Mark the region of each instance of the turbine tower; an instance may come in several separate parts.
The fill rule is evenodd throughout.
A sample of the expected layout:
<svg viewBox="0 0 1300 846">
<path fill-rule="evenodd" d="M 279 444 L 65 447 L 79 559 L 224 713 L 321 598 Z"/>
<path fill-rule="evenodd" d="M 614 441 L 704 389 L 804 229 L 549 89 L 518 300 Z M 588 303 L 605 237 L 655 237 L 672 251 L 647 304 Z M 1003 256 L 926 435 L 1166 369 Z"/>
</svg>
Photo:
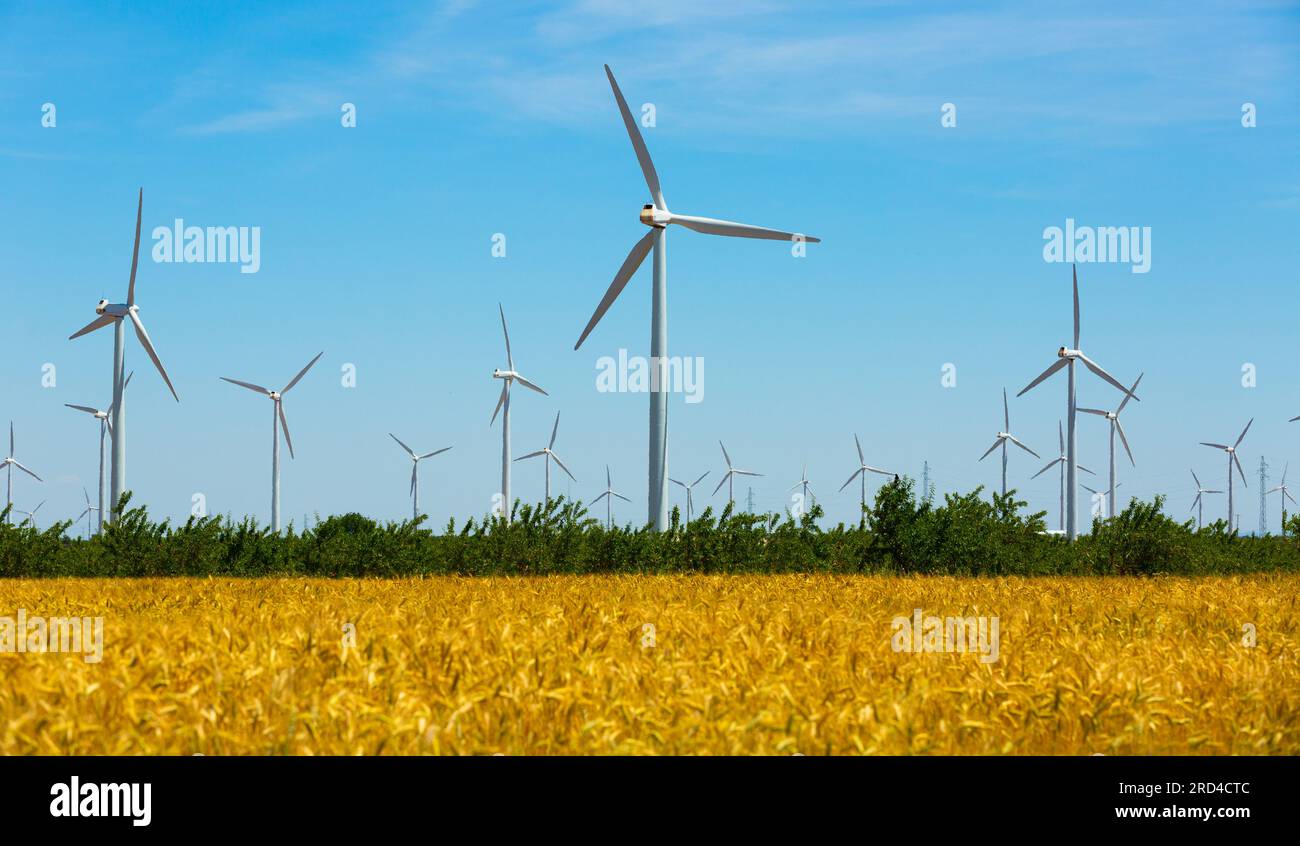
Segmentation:
<svg viewBox="0 0 1300 846">
<path fill-rule="evenodd" d="M 1004 407 L 1004 429 L 998 433 L 993 444 L 979 459 L 981 461 L 1000 446 L 1001 450 L 1001 487 L 1002 497 L 1007 495 L 1007 442 L 1013 443 L 1037 458 L 1042 458 L 1038 454 L 1024 444 L 1009 432 L 1009 411 L 1005 387 L 1003 391 Z"/>
<path fill-rule="evenodd" d="M 750 471 L 738 469 L 732 465 L 730 457 L 721 441 L 719 441 L 727 466 L 727 470 L 715 489 L 712 495 L 715 495 L 724 483 L 727 484 L 729 493 L 729 504 L 734 505 L 734 477 L 738 475 L 755 477 L 763 475 L 762 474 Z"/>
<path fill-rule="evenodd" d="M 1016 395 L 1021 396 L 1063 368 L 1067 370 L 1067 428 L 1068 432 L 1067 457 L 1067 508 L 1066 533 L 1069 540 L 1077 540 L 1077 470 L 1076 449 L 1077 445 L 1076 428 L 1076 360 L 1081 362 L 1095 374 L 1126 394 L 1131 395 L 1125 387 L 1097 364 L 1085 355 L 1080 347 L 1080 311 L 1077 278 L 1077 267 L 1072 266 L 1073 284 L 1073 348 L 1060 347 L 1057 352 L 1058 360 L 1039 375 Z"/>
<path fill-rule="evenodd" d="M 1036 478 L 1054 466 L 1059 466 L 1059 520 L 1060 530 L 1064 533 L 1066 526 L 1066 513 L 1065 472 L 1068 458 L 1066 451 L 1062 423 L 1058 419 L 1058 437 L 1060 453 L 1058 457 L 1047 464 L 1030 479 Z M 1095 475 L 1091 470 L 1079 464 L 1077 469 L 1090 474 Z"/>
<path fill-rule="evenodd" d="M 1112 517 L 1115 512 L 1116 465 L 1115 458 L 1115 438 L 1117 431 L 1131 463 L 1135 468 L 1135 463 L 1120 420 L 1119 416 L 1136 389 L 1144 374 L 1140 374 L 1114 412 L 1090 408 L 1080 408 L 1079 411 L 1104 417 L 1108 420 L 1110 425 L 1109 448 L 1109 468 L 1110 472 L 1109 483 L 1109 512 Z"/>
<path fill-rule="evenodd" d="M 437 455 L 450 450 L 451 446 L 424 454 L 417 454 L 393 434 L 389 433 L 391 438 L 406 452 L 413 462 L 410 486 L 410 494 L 413 500 L 413 520 L 419 519 L 420 514 L 419 506 L 418 465 L 420 461 Z M 304 530 L 307 524 L 304 520 Z"/>
<path fill-rule="evenodd" d="M 1228 526 L 1230 533 L 1234 528 L 1234 485 L 1232 471 L 1234 462 L 1242 478 L 1243 486 L 1247 485 L 1246 479 L 1238 457 L 1236 451 L 1253 422 L 1253 417 L 1248 423 L 1235 443 L 1231 446 L 1216 443 L 1200 442 L 1203 445 L 1222 450 L 1227 454 L 1228 468 Z"/>
<path fill-rule="evenodd" d="M 112 405 L 106 410 L 101 410 L 86 406 L 70 404 L 64 404 L 69 408 L 91 414 L 99 423 L 99 460 L 98 483 L 98 507 L 94 509 L 97 516 L 97 531 L 102 532 L 105 501 L 106 437 L 112 437 L 112 428 L 111 419 L 113 411 Z M 128 375 L 123 387 L 124 391 L 133 376 L 133 372 Z"/>
<path fill-rule="evenodd" d="M 560 414 L 557 412 L 551 437 L 548 445 L 540 450 L 531 453 L 514 460 L 519 461 L 544 455 L 545 461 L 545 495 L 544 504 L 549 503 L 551 498 L 550 491 L 550 474 L 549 465 L 552 458 L 569 477 L 572 481 L 577 482 L 576 478 L 563 463 L 559 456 L 552 450 L 557 436 Z"/>
<path fill-rule="evenodd" d="M 493 378 L 503 380 L 502 390 L 490 422 L 490 426 L 494 423 L 497 414 L 503 410 L 502 449 L 502 472 L 501 489 L 505 521 L 509 524 L 513 505 L 510 488 L 510 388 L 515 381 L 543 395 L 548 395 L 546 391 L 522 376 L 515 370 L 503 308 L 499 302 L 499 309 L 506 346 L 508 370 L 493 369 Z"/>
<path fill-rule="evenodd" d="M 667 526 L 666 464 L 667 398 L 667 321 L 666 232 L 669 225 L 676 224 L 705 234 L 745 238 L 817 243 L 819 239 L 811 236 L 709 218 L 675 214 L 667 208 L 656 171 L 638 127 L 610 68 L 606 64 L 605 71 L 627 132 L 647 184 L 652 202 L 643 206 L 638 219 L 650 229 L 632 248 L 575 344 L 577 350 L 625 287 L 652 248 L 654 248 L 651 331 L 651 357 L 652 369 L 649 417 L 649 473 L 648 520 L 658 532 Z"/>
<path fill-rule="evenodd" d="M 1108 510 L 1107 502 L 1114 503 L 1114 490 L 1108 490 L 1105 494 L 1087 485 L 1080 483 L 1080 487 L 1089 492 L 1099 500 L 1099 508 L 1103 512 L 1103 519 L 1114 516 L 1113 506 L 1109 506 Z M 1115 487 L 1122 486 L 1121 483 Z"/>
<path fill-rule="evenodd" d="M 1284 467 L 1284 471 L 1280 485 L 1272 489 L 1268 493 L 1281 493 L 1281 531 L 1285 535 L 1286 527 L 1286 504 L 1288 500 L 1295 505 L 1297 500 L 1291 495 L 1289 488 L 1286 483 L 1287 472 L 1289 469 L 1289 462 Z"/>
<path fill-rule="evenodd" d="M 1197 526 L 1198 530 L 1203 526 L 1203 504 L 1202 497 L 1206 494 L 1218 494 L 1224 492 L 1220 490 L 1203 489 L 1194 471 L 1190 471 L 1193 477 L 1197 487 L 1197 495 L 1192 505 L 1192 509 L 1196 510 L 1198 515 Z"/>
<path fill-rule="evenodd" d="M 866 464 L 858 436 L 854 433 L 855 444 L 859 460 L 859 466 L 840 488 L 840 493 L 856 478 L 861 478 L 859 524 L 865 526 L 866 478 L 866 473 L 871 472 L 888 476 L 897 475 L 889 471 Z"/>
<path fill-rule="evenodd" d="M 687 499 L 686 504 L 686 522 L 688 526 L 691 521 L 693 509 L 693 496 L 692 489 L 712 471 L 706 471 L 702 475 L 688 485 L 676 479 L 669 479 L 674 483 L 682 487 L 686 492 Z"/>
<path fill-rule="evenodd" d="M 613 490 L 609 467 L 607 464 L 607 489 L 593 500 L 593 505 L 603 499 L 605 499 L 607 504 L 607 528 L 612 528 L 612 499 L 616 497 L 630 503 L 632 501 L 621 494 Z"/>
<path fill-rule="evenodd" d="M 12 509 L 13 502 L 12 491 L 12 474 L 15 467 L 33 477 L 40 482 L 44 482 L 40 477 L 17 460 L 15 456 L 15 443 L 13 422 L 11 421 L 10 428 L 9 453 L 0 463 L 0 468 L 4 468 L 7 472 L 6 495 L 6 504 Z"/>
<path fill-rule="evenodd" d="M 281 390 L 277 392 L 258 385 L 226 377 L 220 377 L 225 381 L 261 393 L 273 401 L 272 496 L 272 530 L 278 534 L 281 528 L 280 519 L 280 490 L 279 433 L 282 428 L 291 459 L 295 456 L 282 403 L 283 395 L 295 386 L 319 359 L 323 355 L 323 351 L 315 357 Z"/>
<path fill-rule="evenodd" d="M 135 296 L 135 286 L 138 263 L 142 210 L 142 187 L 139 194 L 133 253 L 126 304 L 111 304 L 105 299 L 101 299 L 95 309 L 97 318 L 70 336 L 69 341 L 111 324 L 114 326 L 114 347 L 112 376 L 113 396 L 111 423 L 114 434 L 111 444 L 111 460 L 110 509 L 115 509 L 125 489 L 126 463 L 125 435 L 124 368 L 125 341 L 124 320 L 129 319 L 133 325 L 138 339 L 178 403 L 179 398 L 140 318 Z"/>
</svg>

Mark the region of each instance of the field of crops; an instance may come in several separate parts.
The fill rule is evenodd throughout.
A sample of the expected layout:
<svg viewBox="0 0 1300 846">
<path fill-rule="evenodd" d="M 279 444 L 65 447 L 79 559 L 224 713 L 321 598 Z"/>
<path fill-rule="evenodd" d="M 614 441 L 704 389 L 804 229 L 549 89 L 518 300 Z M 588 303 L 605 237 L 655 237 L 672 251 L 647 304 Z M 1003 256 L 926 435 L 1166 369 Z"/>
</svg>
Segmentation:
<svg viewBox="0 0 1300 846">
<path fill-rule="evenodd" d="M 1286 575 L 1191 578 L 982 578 L 801 575 L 744 576 L 673 575 L 367 580 L 250 579 L 0 580 L 0 617 L 103 616 L 103 655 L 97 664 L 78 654 L 0 653 L 0 753 L 7 754 L 492 754 L 963 754 L 1300 753 L 1300 577 Z M 894 617 L 911 618 L 916 607 L 926 615 L 998 618 L 997 661 L 975 654 L 896 651 Z"/>
</svg>

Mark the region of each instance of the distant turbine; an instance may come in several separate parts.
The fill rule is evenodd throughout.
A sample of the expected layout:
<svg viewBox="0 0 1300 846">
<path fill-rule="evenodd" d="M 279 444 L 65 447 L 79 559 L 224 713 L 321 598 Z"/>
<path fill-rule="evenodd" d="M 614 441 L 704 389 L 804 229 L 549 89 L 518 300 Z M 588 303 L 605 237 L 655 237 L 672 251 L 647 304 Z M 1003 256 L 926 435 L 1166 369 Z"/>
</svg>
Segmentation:
<svg viewBox="0 0 1300 846">
<path fill-rule="evenodd" d="M 553 458 L 558 465 L 575 483 L 577 480 L 553 450 L 558 428 L 560 413 L 557 412 L 550 441 L 547 446 L 540 450 L 531 453 L 514 460 L 519 461 L 540 456 L 545 456 L 545 495 L 544 504 L 550 501 L 550 476 L 549 465 Z"/>
<path fill-rule="evenodd" d="M 574 346 L 578 349 L 628 283 L 649 252 L 654 247 L 651 332 L 651 363 L 657 370 L 651 381 L 649 420 L 648 520 L 657 532 L 667 528 L 666 460 L 667 420 L 667 355 L 666 231 L 669 224 L 677 224 L 704 234 L 759 239 L 817 243 L 819 238 L 721 220 L 670 213 L 666 205 L 657 174 L 637 124 L 607 64 L 605 71 L 648 188 L 652 202 L 643 206 L 638 219 L 651 230 L 634 245 Z"/>
<path fill-rule="evenodd" d="M 1080 311 L 1077 278 L 1077 268 L 1073 268 L 1073 348 L 1061 347 L 1057 352 L 1058 360 L 1032 381 L 1016 395 L 1021 396 L 1063 368 L 1068 370 L 1067 407 L 1068 447 L 1067 452 L 1067 510 L 1066 533 L 1070 541 L 1077 539 L 1077 513 L 1076 488 L 1077 482 L 1076 439 L 1076 360 L 1080 361 L 1098 376 L 1126 394 L 1130 394 L 1126 388 L 1098 365 L 1084 354 L 1080 347 Z"/>
<path fill-rule="evenodd" d="M 509 523 L 513 504 L 510 489 L 510 388 L 515 381 L 543 395 L 548 395 L 547 392 L 515 371 L 503 307 L 499 303 L 499 309 L 506 346 L 508 370 L 493 369 L 493 378 L 503 380 L 502 390 L 490 422 L 490 427 L 504 406 L 502 438 L 502 471 L 501 492 L 503 499 L 503 510 L 505 521 Z"/>
<path fill-rule="evenodd" d="M 866 473 L 871 472 L 888 476 L 897 475 L 889 471 L 877 468 L 866 464 L 863 452 L 858 437 L 855 432 L 854 438 L 859 460 L 859 465 L 857 469 L 846 481 L 838 491 L 842 492 L 855 478 L 861 477 L 860 508 L 860 525 L 865 524 L 866 480 Z"/>
<path fill-rule="evenodd" d="M 1289 462 L 1284 467 L 1284 471 L 1280 485 L 1267 492 L 1270 493 L 1280 492 L 1282 494 L 1281 513 L 1282 517 L 1281 522 L 1282 531 L 1285 532 L 1286 502 L 1288 499 L 1294 504 L 1297 502 L 1291 494 L 1286 482 L 1287 471 L 1289 470 Z"/>
<path fill-rule="evenodd" d="M 323 355 L 323 351 L 315 357 L 279 392 L 273 391 L 258 385 L 222 376 L 223 380 L 265 395 L 273 401 L 272 499 L 272 527 L 274 532 L 280 533 L 280 504 L 279 433 L 282 428 L 291 459 L 295 456 L 282 404 L 282 396 L 295 386 L 319 359 Z"/>
<path fill-rule="evenodd" d="M 420 514 L 419 508 L 418 463 L 422 460 L 433 457 L 449 450 L 451 446 L 424 454 L 417 454 L 393 434 L 389 433 L 391 438 L 406 452 L 413 461 L 410 488 L 410 494 L 413 500 L 413 520 L 419 518 Z"/>
<path fill-rule="evenodd" d="M 83 485 L 83 494 L 86 504 L 86 509 L 77 517 L 78 521 L 83 516 L 87 517 L 87 537 L 90 538 L 94 533 L 91 518 L 92 513 L 101 513 L 101 508 L 92 505 L 87 491 Z M 101 462 L 101 483 L 102 481 L 102 460 Z M 102 484 L 101 486 L 101 503 L 102 501 Z"/>
<path fill-rule="evenodd" d="M 801 480 L 787 490 L 792 491 L 802 487 L 802 498 L 803 506 L 806 513 L 809 490 L 809 481 L 806 472 L 806 463 L 804 463 L 801 476 Z"/>
<path fill-rule="evenodd" d="M 13 468 L 16 467 L 39 481 L 44 482 L 39 476 L 19 462 L 15 457 L 15 444 L 13 422 L 10 423 L 9 455 L 0 462 L 0 468 L 5 468 L 7 472 L 7 490 L 6 501 L 8 506 L 12 507 L 13 503 L 12 492 L 12 476 Z"/>
<path fill-rule="evenodd" d="M 1109 461 L 1110 476 L 1109 478 L 1110 490 L 1109 512 L 1113 515 L 1115 511 L 1114 491 L 1116 487 L 1115 436 L 1117 432 L 1131 463 L 1135 468 L 1135 463 L 1120 420 L 1119 415 L 1132 397 L 1144 374 L 1140 374 L 1120 403 L 1117 409 L 1113 412 L 1090 408 L 1080 408 L 1079 411 L 1104 417 L 1110 422 Z"/>
<path fill-rule="evenodd" d="M 630 499 L 613 490 L 609 467 L 607 464 L 607 488 L 591 502 L 594 504 L 605 498 L 607 505 L 607 528 L 612 528 L 612 499 L 616 497 L 630 503 Z"/>
<path fill-rule="evenodd" d="M 1203 507 L 1202 496 L 1205 494 L 1218 494 L 1224 491 L 1218 490 L 1203 489 L 1199 480 L 1194 471 L 1190 471 L 1197 486 L 1197 495 L 1192 505 L 1192 509 L 1196 509 L 1198 516 L 1197 525 L 1199 530 L 1203 524 Z"/>
<path fill-rule="evenodd" d="M 113 412 L 112 404 L 107 410 L 99 410 L 91 407 L 64 403 L 67 407 L 91 414 L 99 423 L 99 465 L 98 488 L 98 507 L 96 508 L 98 532 L 102 532 L 105 501 L 105 481 L 106 435 L 112 437 L 112 426 L 111 419 Z M 133 375 L 133 370 L 127 377 L 123 390 L 127 387 Z"/>
<path fill-rule="evenodd" d="M 1107 497 L 1112 504 L 1114 501 L 1114 490 L 1108 490 L 1105 495 L 1087 485 L 1080 483 L 1079 486 L 1088 491 L 1096 497 Z M 1107 514 L 1106 500 L 1104 499 L 1099 503 L 1100 509 L 1103 513 L 1103 519 L 1114 516 L 1113 507 Z M 1121 483 L 1115 487 L 1123 486 Z"/>
<path fill-rule="evenodd" d="M 30 511 L 26 511 L 19 509 L 14 509 L 16 513 L 22 514 L 26 515 L 26 519 L 19 524 L 20 526 L 24 523 L 30 524 L 35 529 L 34 516 L 45 503 L 44 499 L 35 508 Z"/>
<path fill-rule="evenodd" d="M 1243 486 L 1248 486 L 1239 460 L 1236 454 L 1236 449 L 1242 441 L 1253 422 L 1253 417 L 1248 423 L 1235 443 L 1231 446 L 1206 442 L 1200 444 L 1225 451 L 1228 457 L 1228 527 L 1230 532 L 1234 529 L 1233 520 L 1234 486 L 1232 472 L 1234 462 L 1243 480 Z"/>
<path fill-rule="evenodd" d="M 1058 437 L 1060 453 L 1058 457 L 1047 464 L 1030 479 L 1035 478 L 1054 466 L 1059 466 L 1060 491 L 1059 510 L 1061 531 L 1065 531 L 1065 504 L 1066 500 L 1065 489 L 1065 471 L 1068 458 L 1066 452 L 1062 423 L 1058 420 Z M 1091 470 L 1079 464 L 1077 469 L 1095 475 Z"/>
<path fill-rule="evenodd" d="M 1003 391 L 1004 407 L 1004 429 L 998 433 L 992 446 L 981 456 L 980 462 L 1000 446 L 1001 450 L 1002 495 L 1006 497 L 1007 489 L 1007 443 L 1011 442 L 1038 458 L 1042 457 L 1024 444 L 1009 432 L 1009 411 L 1005 387 Z"/>
<path fill-rule="evenodd" d="M 729 504 L 734 505 L 734 496 L 733 491 L 735 475 L 752 476 L 761 476 L 762 474 L 750 471 L 733 468 L 729 455 L 721 441 L 719 441 L 728 469 L 719 483 L 712 495 L 715 495 L 724 483 L 728 484 L 729 498 Z"/>
<path fill-rule="evenodd" d="M 711 471 L 706 471 L 693 482 L 688 485 L 676 479 L 669 479 L 674 483 L 682 487 L 686 492 L 687 499 L 686 506 L 686 522 L 688 526 L 692 519 L 693 503 L 693 496 L 692 491 L 694 486 L 704 479 Z"/>
<path fill-rule="evenodd" d="M 179 398 L 139 316 L 135 298 L 135 285 L 138 262 L 142 211 L 142 187 L 139 194 L 133 254 L 126 304 L 111 304 L 105 299 L 101 299 L 95 309 L 98 317 L 69 337 L 74 339 L 110 324 L 114 324 L 113 395 L 111 424 L 115 433 L 112 442 L 110 508 L 115 508 L 126 486 L 126 472 L 124 378 L 124 320 L 129 319 L 134 325 L 136 336 L 178 403 Z"/>
</svg>

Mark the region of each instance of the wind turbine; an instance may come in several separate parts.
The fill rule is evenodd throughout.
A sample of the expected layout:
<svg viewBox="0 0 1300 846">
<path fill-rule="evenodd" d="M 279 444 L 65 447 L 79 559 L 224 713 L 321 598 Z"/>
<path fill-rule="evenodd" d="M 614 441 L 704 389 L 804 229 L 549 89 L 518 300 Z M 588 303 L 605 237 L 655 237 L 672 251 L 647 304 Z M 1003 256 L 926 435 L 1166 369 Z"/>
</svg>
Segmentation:
<svg viewBox="0 0 1300 846">
<path fill-rule="evenodd" d="M 682 487 L 686 492 L 687 499 L 686 506 L 686 521 L 688 525 L 692 521 L 693 501 L 692 488 L 706 477 L 712 471 L 706 471 L 693 482 L 688 485 L 676 479 L 669 479 L 674 483 Z"/>
<path fill-rule="evenodd" d="M 1289 470 L 1289 461 L 1284 467 L 1284 471 L 1280 485 L 1267 492 L 1269 493 L 1280 492 L 1282 495 L 1281 512 L 1281 522 L 1282 532 L 1285 533 L 1286 527 L 1286 501 L 1289 500 L 1294 504 L 1297 502 L 1291 494 L 1286 482 L 1287 471 Z"/>
<path fill-rule="evenodd" d="M 725 482 L 728 486 L 729 496 L 729 503 L 734 505 L 734 496 L 733 491 L 735 475 L 752 476 L 761 476 L 762 474 L 750 471 L 734 468 L 724 445 L 719 441 L 728 469 L 713 492 L 714 496 Z"/>
<path fill-rule="evenodd" d="M 490 422 L 490 427 L 494 422 L 497 415 L 504 407 L 502 438 L 502 473 L 501 492 L 505 521 L 509 523 L 513 504 L 510 489 L 510 388 L 515 381 L 530 389 L 547 396 L 547 392 L 521 375 L 515 370 L 503 308 L 499 302 L 499 309 L 505 341 L 508 366 L 507 370 L 493 369 L 493 378 L 503 380 L 502 390 Z"/>
<path fill-rule="evenodd" d="M 648 187 L 652 202 L 643 206 L 639 216 L 640 222 L 651 229 L 632 248 L 575 344 L 577 350 L 625 287 L 653 247 L 654 251 L 653 270 L 651 332 L 651 361 L 657 372 L 651 381 L 649 416 L 649 478 L 648 515 L 656 531 L 662 531 L 667 527 L 666 462 L 667 400 L 667 327 L 666 230 L 671 223 L 705 234 L 760 239 L 818 243 L 818 238 L 794 233 L 709 218 L 674 214 L 667 208 L 656 171 L 636 122 L 608 65 L 605 70 L 625 126 Z"/>
<path fill-rule="evenodd" d="M 26 518 L 23 523 L 28 523 L 35 529 L 34 516 L 45 503 L 43 499 L 35 508 L 30 511 L 26 511 L 19 509 L 14 509 L 16 513 L 25 514 Z M 18 524 L 21 526 L 22 523 Z"/>
<path fill-rule="evenodd" d="M 410 493 L 413 499 L 413 520 L 419 518 L 420 514 L 419 508 L 418 463 L 422 460 L 433 457 L 449 450 L 451 446 L 425 454 L 417 454 L 408 446 L 394 435 L 389 433 L 391 438 L 407 453 L 413 462 L 410 489 Z"/>
<path fill-rule="evenodd" d="M 1058 420 L 1058 437 L 1060 453 L 1058 457 L 1047 464 L 1030 479 L 1036 478 L 1054 466 L 1059 466 L 1060 492 L 1059 496 L 1060 520 L 1061 531 L 1065 531 L 1065 504 L 1066 500 L 1065 489 L 1065 473 L 1067 458 L 1062 423 Z M 1078 464 L 1077 469 L 1095 475 L 1091 470 Z"/>
<path fill-rule="evenodd" d="M 792 491 L 802 487 L 802 503 L 806 514 L 809 491 L 809 483 L 806 472 L 806 462 L 802 468 L 801 480 L 787 490 Z"/>
<path fill-rule="evenodd" d="M 1110 498 L 1109 509 L 1111 515 L 1115 514 L 1115 505 L 1114 496 L 1116 486 L 1115 437 L 1117 431 L 1131 463 L 1135 468 L 1135 463 L 1120 420 L 1119 416 L 1136 389 L 1144 374 L 1140 374 L 1114 412 L 1097 409 L 1080 407 L 1079 411 L 1104 417 L 1109 421 L 1110 427 L 1109 453 L 1110 487 L 1109 494 Z"/>
<path fill-rule="evenodd" d="M 1076 360 L 1080 361 L 1095 374 L 1126 394 L 1132 395 L 1123 385 L 1083 353 L 1080 347 L 1080 311 L 1077 278 L 1077 267 L 1072 265 L 1073 281 L 1073 348 L 1062 346 L 1057 351 L 1058 360 L 1039 375 L 1016 395 L 1021 396 L 1060 370 L 1067 369 L 1068 380 L 1067 395 L 1067 421 L 1068 437 L 1067 460 L 1067 512 L 1066 531 L 1068 539 L 1072 541 L 1077 538 L 1077 515 L 1076 488 L 1077 482 L 1076 439 Z"/>
<path fill-rule="evenodd" d="M 100 410 L 91 407 L 64 403 L 66 407 L 91 414 L 99 423 L 99 465 L 98 488 L 98 506 L 96 510 L 98 531 L 102 532 L 105 494 L 105 480 L 106 436 L 112 437 L 112 426 L 111 419 L 113 411 L 112 405 L 106 410 Z M 133 370 L 127 377 L 123 390 L 127 387 L 133 375 Z"/>
<path fill-rule="evenodd" d="M 282 396 L 293 388 L 318 360 L 323 355 L 323 351 L 315 356 L 280 392 L 273 391 L 258 385 L 222 376 L 223 380 L 265 395 L 273 401 L 272 496 L 272 528 L 274 532 L 280 533 L 280 494 L 279 433 L 282 428 L 291 458 L 295 457 L 282 403 Z"/>
<path fill-rule="evenodd" d="M 612 499 L 616 497 L 630 503 L 632 501 L 621 494 L 617 493 L 612 487 L 612 482 L 608 465 L 607 466 L 607 489 L 593 500 L 593 505 L 603 499 L 605 499 L 607 504 L 607 528 L 612 528 Z"/>
<path fill-rule="evenodd" d="M 1004 430 L 998 433 L 992 446 L 981 456 L 980 462 L 1000 446 L 1001 450 L 1002 494 L 1005 498 L 1007 491 L 1007 443 L 1011 442 L 1038 458 L 1042 457 L 1024 444 L 1009 432 L 1009 411 L 1005 387 L 1003 391 L 1004 407 Z"/>
<path fill-rule="evenodd" d="M 1198 516 L 1197 524 L 1198 530 L 1202 527 L 1203 521 L 1203 507 L 1202 496 L 1205 494 L 1214 494 L 1223 493 L 1223 490 L 1215 490 L 1203 489 L 1199 480 L 1194 471 L 1190 471 L 1197 486 L 1197 495 L 1192 505 L 1192 509 L 1196 509 Z"/>
<path fill-rule="evenodd" d="M 124 351 L 125 343 L 124 320 L 130 319 L 138 339 L 178 403 L 179 398 L 140 318 L 135 296 L 135 286 L 139 252 L 142 209 L 142 187 L 139 194 L 133 254 L 126 304 L 111 304 L 105 299 L 101 299 L 95 309 L 97 318 L 69 337 L 70 341 L 111 324 L 114 328 L 113 385 L 113 397 L 111 423 L 114 432 L 111 457 L 111 508 L 116 508 L 125 487 L 126 473 L 124 379 Z"/>
<path fill-rule="evenodd" d="M 575 483 L 577 480 L 553 450 L 558 430 L 558 424 L 560 415 L 557 411 L 552 434 L 548 445 L 542 449 L 528 454 L 514 460 L 519 461 L 540 456 L 545 456 L 545 498 L 544 503 L 548 503 L 550 499 L 550 476 L 549 465 L 553 458 L 558 465 Z"/>
<path fill-rule="evenodd" d="M 1113 506 L 1114 498 L 1114 490 L 1109 490 L 1104 494 L 1087 485 L 1080 483 L 1080 487 L 1090 492 L 1098 501 L 1099 510 L 1107 511 L 1106 500 L 1100 498 L 1105 497 L 1113 504 L 1109 507 L 1108 513 L 1103 514 L 1103 518 L 1114 516 Z M 1114 487 L 1122 486 L 1121 482 Z"/>
<path fill-rule="evenodd" d="M 39 481 L 44 482 L 39 476 L 19 462 L 15 457 L 15 444 L 13 422 L 11 421 L 10 427 L 9 454 L 0 463 L 0 468 L 5 468 L 7 472 L 6 499 L 8 506 L 12 507 L 13 503 L 12 494 L 12 476 L 13 468 L 16 467 Z"/>
<path fill-rule="evenodd" d="M 91 504 L 87 490 L 83 487 L 83 494 L 86 504 L 86 509 L 77 517 L 78 521 L 83 516 L 87 517 L 87 538 L 91 537 L 94 533 L 93 526 L 90 516 L 93 513 L 102 513 L 100 508 Z M 101 504 L 102 502 L 102 472 L 101 474 Z"/>
<path fill-rule="evenodd" d="M 1253 417 L 1248 423 L 1235 443 L 1231 446 L 1206 442 L 1200 444 L 1223 450 L 1228 456 L 1228 525 L 1229 531 L 1233 531 L 1233 520 L 1234 486 L 1232 472 L 1234 462 L 1243 480 L 1243 485 L 1248 487 L 1244 473 L 1236 453 L 1236 449 L 1242 441 L 1253 422 Z"/>
<path fill-rule="evenodd" d="M 860 526 L 865 520 L 865 516 L 866 486 L 866 473 L 871 472 L 888 476 L 897 475 L 892 472 L 874 467 L 866 464 L 858 436 L 854 433 L 855 444 L 859 458 L 859 466 L 840 488 L 840 493 L 856 478 L 861 477 L 860 510 Z"/>
</svg>

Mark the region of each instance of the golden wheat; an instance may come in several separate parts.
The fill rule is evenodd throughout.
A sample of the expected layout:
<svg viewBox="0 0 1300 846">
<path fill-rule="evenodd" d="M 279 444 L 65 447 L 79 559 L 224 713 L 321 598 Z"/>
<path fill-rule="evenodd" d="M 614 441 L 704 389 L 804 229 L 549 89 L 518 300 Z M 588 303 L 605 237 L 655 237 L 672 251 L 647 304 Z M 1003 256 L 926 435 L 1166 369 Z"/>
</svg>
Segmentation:
<svg viewBox="0 0 1300 846">
<path fill-rule="evenodd" d="M 996 579 L 799 576 L 563 576 L 547 578 L 449 578 L 349 581 L 276 579 L 0 581 L 0 615 L 103 616 L 105 649 L 99 664 L 74 654 L 0 654 L 1 754 L 696 754 L 1074 754 L 1185 753 L 1294 754 L 1300 751 L 1297 577 Z M 936 615 L 998 616 L 1000 623 L 999 661 L 985 664 L 977 655 L 896 652 L 891 621 L 917 609 Z M 1256 646 L 1243 642 L 1245 625 L 1254 626 Z"/>
</svg>

